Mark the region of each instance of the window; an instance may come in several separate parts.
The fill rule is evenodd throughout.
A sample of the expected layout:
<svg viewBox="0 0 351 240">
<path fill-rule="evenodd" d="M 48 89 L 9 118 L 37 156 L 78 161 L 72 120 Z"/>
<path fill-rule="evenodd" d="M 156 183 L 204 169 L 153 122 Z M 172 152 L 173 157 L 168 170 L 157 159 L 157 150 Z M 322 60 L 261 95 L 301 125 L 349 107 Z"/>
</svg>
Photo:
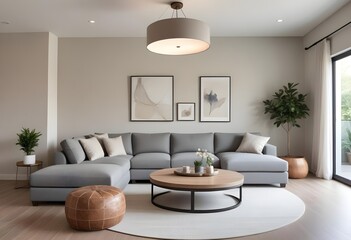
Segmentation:
<svg viewBox="0 0 351 240">
<path fill-rule="evenodd" d="M 351 186 L 351 50 L 332 58 L 333 66 L 333 94 L 334 102 L 333 106 L 334 122 L 333 121 L 334 129 L 334 170 L 333 177 L 337 180 L 347 184 Z"/>
</svg>

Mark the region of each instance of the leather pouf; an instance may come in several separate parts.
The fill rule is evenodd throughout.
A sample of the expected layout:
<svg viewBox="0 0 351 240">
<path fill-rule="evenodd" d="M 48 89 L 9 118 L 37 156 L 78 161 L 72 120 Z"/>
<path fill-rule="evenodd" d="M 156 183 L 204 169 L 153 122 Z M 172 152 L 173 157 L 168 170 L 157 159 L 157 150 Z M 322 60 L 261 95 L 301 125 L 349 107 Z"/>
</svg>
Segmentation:
<svg viewBox="0 0 351 240">
<path fill-rule="evenodd" d="M 111 186 L 97 185 L 89 186 L 79 188 L 71 192 L 68 196 L 65 203 L 65 208 L 66 218 L 69 224 L 73 229 L 90 231 L 106 229 L 119 223 L 124 216 L 126 208 L 126 203 L 124 193 L 119 189 Z"/>
</svg>

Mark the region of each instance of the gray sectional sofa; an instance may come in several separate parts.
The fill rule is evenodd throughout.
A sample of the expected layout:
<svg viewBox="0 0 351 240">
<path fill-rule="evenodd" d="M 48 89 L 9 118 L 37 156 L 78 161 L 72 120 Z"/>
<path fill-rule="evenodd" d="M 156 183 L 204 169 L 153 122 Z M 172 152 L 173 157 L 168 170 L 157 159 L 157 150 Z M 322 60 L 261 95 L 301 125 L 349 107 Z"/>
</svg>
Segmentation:
<svg viewBox="0 0 351 240">
<path fill-rule="evenodd" d="M 91 161 L 86 160 L 86 155 L 77 138 L 67 139 L 61 142 L 62 151 L 57 152 L 55 158 L 55 164 L 35 172 L 31 176 L 31 199 L 34 205 L 41 201 L 64 201 L 68 193 L 78 187 L 89 185 L 111 185 L 123 189 L 130 181 L 143 180 L 148 180 L 150 172 L 160 169 L 172 167 L 180 167 L 186 165 L 193 166 L 193 161 L 199 158 L 196 154 L 198 148 L 205 149 L 214 154 L 214 167 L 236 171 L 244 174 L 244 184 L 279 184 L 284 188 L 288 180 L 288 166 L 287 162 L 277 157 L 276 147 L 267 143 L 263 149 L 262 154 L 235 152 L 242 140 L 244 133 L 197 133 L 191 134 L 169 133 L 157 133 L 153 134 L 139 133 L 125 133 L 123 134 L 109 134 L 110 139 L 121 135 L 126 154 L 109 157 L 104 157 Z"/>
</svg>

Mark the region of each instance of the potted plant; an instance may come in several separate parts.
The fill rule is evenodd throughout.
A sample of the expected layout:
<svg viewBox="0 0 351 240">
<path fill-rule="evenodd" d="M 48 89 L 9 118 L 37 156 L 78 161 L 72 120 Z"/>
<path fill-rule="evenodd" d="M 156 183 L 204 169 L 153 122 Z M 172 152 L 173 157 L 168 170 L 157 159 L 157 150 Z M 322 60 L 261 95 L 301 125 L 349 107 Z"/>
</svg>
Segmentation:
<svg viewBox="0 0 351 240">
<path fill-rule="evenodd" d="M 203 167 L 204 169 L 203 165 L 202 160 L 195 160 L 194 163 L 195 169 L 195 173 L 202 173 L 203 171 Z"/>
<path fill-rule="evenodd" d="M 36 160 L 34 154 L 33 156 L 34 151 L 34 148 L 38 146 L 39 138 L 42 134 L 40 132 L 36 132 L 36 130 L 35 129 L 31 130 L 28 128 L 22 128 L 20 133 L 17 134 L 18 138 L 16 145 L 20 145 L 22 147 L 19 149 L 23 151 L 27 154 L 24 158 L 24 164 L 34 164 Z"/>
<path fill-rule="evenodd" d="M 201 157 L 201 161 L 197 160 L 194 162 L 195 168 L 195 172 L 196 170 L 196 166 L 200 167 L 201 165 L 203 172 L 203 167 L 204 161 L 206 164 L 206 173 L 211 174 L 213 174 L 214 170 L 214 167 L 212 166 L 213 162 L 213 158 L 214 159 L 211 153 L 207 153 L 209 152 L 205 149 L 200 149 L 200 147 L 196 153 L 197 156 Z"/>
<path fill-rule="evenodd" d="M 280 126 L 286 131 L 287 137 L 287 156 L 281 157 L 289 162 L 289 177 L 294 178 L 302 178 L 306 176 L 308 172 L 308 166 L 306 161 L 304 157 L 299 157 L 291 156 L 290 139 L 290 132 L 293 127 L 301 127 L 297 122 L 299 120 L 305 118 L 309 115 L 309 108 L 305 103 L 305 99 L 308 94 L 303 94 L 299 93 L 296 87 L 299 83 L 289 83 L 281 89 L 280 89 L 274 94 L 272 99 L 265 100 L 263 101 L 265 108 L 265 114 L 270 114 L 270 119 L 274 120 L 273 124 L 280 128 Z"/>
<path fill-rule="evenodd" d="M 347 135 L 345 139 L 343 139 L 342 144 L 343 147 L 346 151 L 347 159 L 350 164 L 351 162 L 351 133 L 350 129 L 346 129 L 346 131 Z"/>
</svg>

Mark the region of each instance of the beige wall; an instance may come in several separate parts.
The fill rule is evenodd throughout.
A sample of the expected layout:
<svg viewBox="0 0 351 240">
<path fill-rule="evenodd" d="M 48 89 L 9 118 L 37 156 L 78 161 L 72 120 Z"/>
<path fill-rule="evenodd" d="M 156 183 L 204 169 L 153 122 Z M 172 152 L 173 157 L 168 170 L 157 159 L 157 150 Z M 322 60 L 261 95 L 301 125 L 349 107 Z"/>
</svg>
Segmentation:
<svg viewBox="0 0 351 240">
<path fill-rule="evenodd" d="M 313 43 L 326 36 L 338 29 L 347 23 L 351 21 L 351 2 L 350 2 L 316 27 L 310 32 L 304 36 L 304 46 L 307 47 L 313 44 Z M 332 36 L 331 45 L 331 54 L 334 55 L 344 51 L 351 47 L 351 25 L 349 25 L 341 31 Z"/>
<path fill-rule="evenodd" d="M 43 160 L 45 164 L 49 161 L 48 150 L 48 139 L 57 139 L 57 135 L 53 134 L 48 135 L 48 76 L 49 72 L 48 68 L 49 44 L 49 33 L 29 33 L 24 34 L 0 34 L 0 133 L 0 179 L 13 179 L 16 171 L 16 161 L 23 160 L 24 153 L 15 145 L 17 138 L 16 133 L 19 133 L 22 127 L 34 128 L 42 133 L 39 144 L 39 146 L 36 150 L 37 159 Z M 23 168 L 21 174 L 25 172 Z"/>
<path fill-rule="evenodd" d="M 144 38 L 59 38 L 58 101 L 58 142 L 65 138 L 96 132 L 235 132 L 258 131 L 265 135 L 271 136 L 271 143 L 278 145 L 279 154 L 286 154 L 285 133 L 282 129 L 273 128 L 272 122 L 263 113 L 263 100 L 269 97 L 279 88 L 288 82 L 303 82 L 304 73 L 303 60 L 304 52 L 301 38 L 211 38 L 211 49 L 203 53 L 189 56 L 164 56 L 151 53 L 146 50 Z M 184 101 L 196 103 L 196 122 L 149 123 L 129 122 L 129 91 L 128 84 L 130 75 L 174 75 L 175 79 L 174 89 L 175 95 L 175 103 Z M 232 114 L 230 123 L 198 123 L 199 89 L 199 77 L 207 75 L 224 76 L 230 75 L 232 80 Z M 292 153 L 302 154 L 303 144 L 303 129 L 296 129 L 293 133 L 293 140 Z"/>
</svg>

